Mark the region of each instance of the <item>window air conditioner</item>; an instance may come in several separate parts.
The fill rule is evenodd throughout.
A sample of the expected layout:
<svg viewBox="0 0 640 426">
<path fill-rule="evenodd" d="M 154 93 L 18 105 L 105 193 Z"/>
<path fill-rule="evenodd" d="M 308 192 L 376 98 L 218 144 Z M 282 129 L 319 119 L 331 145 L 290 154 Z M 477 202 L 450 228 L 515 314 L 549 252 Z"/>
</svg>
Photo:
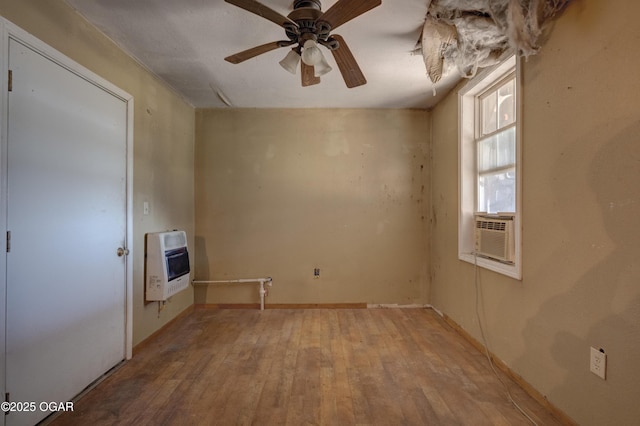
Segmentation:
<svg viewBox="0 0 640 426">
<path fill-rule="evenodd" d="M 508 263 L 513 263 L 515 259 L 514 224 L 514 217 L 498 215 L 494 216 L 476 214 L 475 219 L 475 253 L 480 256 Z"/>
</svg>

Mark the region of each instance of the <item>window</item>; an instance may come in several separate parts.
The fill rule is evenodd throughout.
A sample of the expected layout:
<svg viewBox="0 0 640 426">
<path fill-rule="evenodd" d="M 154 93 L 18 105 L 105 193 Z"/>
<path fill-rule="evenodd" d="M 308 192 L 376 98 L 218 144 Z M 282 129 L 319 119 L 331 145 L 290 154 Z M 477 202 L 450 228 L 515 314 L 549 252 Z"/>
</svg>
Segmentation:
<svg viewBox="0 0 640 426">
<path fill-rule="evenodd" d="M 471 80 L 459 92 L 460 137 L 459 152 L 459 190 L 460 201 L 459 224 L 459 258 L 466 261 L 477 262 L 479 266 L 519 279 L 521 278 L 520 243 L 520 153 L 519 116 L 520 112 L 518 92 L 519 84 L 518 72 L 519 68 L 515 56 L 511 56 L 493 68 L 484 70 Z M 514 259 L 511 263 L 501 260 L 475 256 L 475 230 L 477 213 L 513 218 L 513 245 Z"/>
<path fill-rule="evenodd" d="M 476 141 L 477 165 L 477 211 L 490 213 L 507 212 L 515 213 L 516 177 L 516 154 L 515 81 L 515 74 L 510 74 L 506 80 L 491 88 L 478 97 L 479 114 L 478 133 Z"/>
</svg>

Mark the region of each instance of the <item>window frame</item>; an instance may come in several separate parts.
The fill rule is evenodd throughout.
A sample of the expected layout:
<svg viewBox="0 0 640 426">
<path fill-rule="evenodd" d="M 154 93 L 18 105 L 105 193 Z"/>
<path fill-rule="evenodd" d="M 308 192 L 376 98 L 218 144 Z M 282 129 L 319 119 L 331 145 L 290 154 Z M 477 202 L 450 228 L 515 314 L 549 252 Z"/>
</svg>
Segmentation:
<svg viewBox="0 0 640 426">
<path fill-rule="evenodd" d="M 495 66 L 483 69 L 458 91 L 458 125 L 459 129 L 458 164 L 458 192 L 459 200 L 458 223 L 458 258 L 462 260 L 510 277 L 518 280 L 522 279 L 521 239 L 522 235 L 521 217 L 522 213 L 522 112 L 521 61 L 516 55 L 510 54 Z M 477 140 L 481 130 L 479 96 L 488 90 L 499 85 L 511 75 L 515 76 L 516 103 L 515 107 L 516 121 L 515 126 L 516 148 L 516 195 L 514 221 L 515 261 L 511 264 L 477 256 L 475 254 L 474 228 L 477 202 Z"/>
</svg>

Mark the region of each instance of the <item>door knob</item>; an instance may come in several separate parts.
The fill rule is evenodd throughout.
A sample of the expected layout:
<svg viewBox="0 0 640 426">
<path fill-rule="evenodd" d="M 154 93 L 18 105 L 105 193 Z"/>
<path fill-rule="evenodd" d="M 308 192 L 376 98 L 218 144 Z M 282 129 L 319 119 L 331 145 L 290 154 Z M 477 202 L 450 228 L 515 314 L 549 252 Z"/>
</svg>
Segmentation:
<svg viewBox="0 0 640 426">
<path fill-rule="evenodd" d="M 118 257 L 123 257 L 121 256 L 127 255 L 129 254 L 129 250 L 125 248 L 121 247 L 120 246 L 117 250 L 117 253 Z"/>
</svg>

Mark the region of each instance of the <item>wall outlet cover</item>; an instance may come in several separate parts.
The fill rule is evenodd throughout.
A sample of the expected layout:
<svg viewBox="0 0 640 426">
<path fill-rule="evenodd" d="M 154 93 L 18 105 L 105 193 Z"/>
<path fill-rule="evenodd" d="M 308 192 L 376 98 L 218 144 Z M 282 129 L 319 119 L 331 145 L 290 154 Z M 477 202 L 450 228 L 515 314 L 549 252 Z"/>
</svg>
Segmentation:
<svg viewBox="0 0 640 426">
<path fill-rule="evenodd" d="M 590 351 L 590 371 L 598 376 L 603 379 L 606 379 L 606 355 L 603 349 L 597 349 L 591 346 Z"/>
</svg>

